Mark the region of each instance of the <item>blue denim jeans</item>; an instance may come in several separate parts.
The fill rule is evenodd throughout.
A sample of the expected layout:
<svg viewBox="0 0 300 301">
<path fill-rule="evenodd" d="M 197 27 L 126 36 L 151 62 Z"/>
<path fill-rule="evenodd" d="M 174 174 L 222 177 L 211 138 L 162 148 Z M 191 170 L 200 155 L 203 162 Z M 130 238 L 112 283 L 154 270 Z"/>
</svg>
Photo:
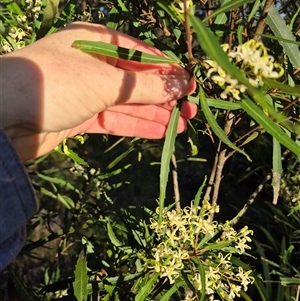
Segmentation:
<svg viewBox="0 0 300 301">
<path fill-rule="evenodd" d="M 26 239 L 26 222 L 37 211 L 37 203 L 33 188 L 25 169 L 17 153 L 12 146 L 4 131 L 0 129 L 0 271 L 2 270 L 17 256 L 24 244 Z"/>
</svg>

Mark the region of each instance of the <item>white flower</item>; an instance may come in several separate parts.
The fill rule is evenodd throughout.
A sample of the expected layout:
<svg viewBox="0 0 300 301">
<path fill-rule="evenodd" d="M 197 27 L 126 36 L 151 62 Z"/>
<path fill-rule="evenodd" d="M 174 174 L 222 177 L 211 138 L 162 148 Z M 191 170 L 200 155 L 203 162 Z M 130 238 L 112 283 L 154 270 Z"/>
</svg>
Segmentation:
<svg viewBox="0 0 300 301">
<path fill-rule="evenodd" d="M 179 274 L 174 267 L 170 266 L 166 266 L 164 269 L 164 272 L 159 276 L 164 277 L 168 277 L 170 284 L 172 284 L 176 281 L 175 280 L 179 275 Z"/>
<path fill-rule="evenodd" d="M 11 46 L 7 41 L 8 40 L 2 39 L 0 43 L 0 51 L 1 55 L 3 53 L 8 53 L 12 51 L 12 47 Z"/>
<path fill-rule="evenodd" d="M 183 269 L 191 269 L 190 273 L 185 271 L 193 284 L 195 290 L 203 290 L 201 275 L 205 278 L 205 297 L 209 300 L 214 300 L 214 295 L 217 294 L 224 299 L 230 297 L 232 301 L 235 296 L 239 296 L 239 293 L 242 288 L 246 290 L 249 284 L 253 282 L 253 277 L 249 276 L 251 271 L 245 272 L 243 269 L 232 264 L 230 260 L 233 253 L 243 254 L 246 249 L 251 248 L 246 244 L 252 239 L 248 236 L 253 233 L 247 226 L 243 227 L 240 231 L 235 231 L 228 221 L 223 225 L 216 222 L 210 222 L 210 213 L 219 211 L 219 206 L 213 206 L 207 201 L 203 201 L 202 206 L 194 206 L 193 201 L 190 206 L 178 211 L 164 209 L 161 222 L 159 224 L 156 218 L 152 218 L 150 227 L 155 231 L 160 241 L 156 248 L 152 248 L 154 259 L 149 260 L 147 266 L 154 269 L 160 276 L 168 278 L 170 283 L 173 284 L 182 272 Z M 239 93 L 244 88 L 234 79 L 229 77 L 227 81 L 231 84 L 226 87 L 239 86 Z M 193 264 L 197 261 L 201 262 L 204 269 L 204 274 L 198 272 L 198 264 Z M 222 231 L 220 237 L 215 240 L 212 238 L 216 231 Z M 210 247 L 216 245 L 215 249 Z M 159 209 L 155 210 L 158 214 Z"/>
<path fill-rule="evenodd" d="M 25 23 L 27 20 L 27 19 L 26 15 L 18 15 L 17 17 L 17 21 L 21 23 Z"/>
<path fill-rule="evenodd" d="M 240 297 L 240 293 L 239 293 L 241 289 L 241 286 L 233 284 L 234 283 L 230 283 L 230 289 L 229 298 L 230 298 L 234 299 L 236 295 L 237 296 Z"/>
<path fill-rule="evenodd" d="M 175 0 L 175 2 L 179 7 L 178 12 L 180 13 L 184 13 L 184 0 L 183 1 L 177 0 Z M 193 5 L 193 1 L 189 0 L 186 0 L 187 5 L 187 9 L 188 9 Z"/>
<path fill-rule="evenodd" d="M 252 272 L 251 270 L 244 272 L 243 268 L 241 267 L 238 268 L 239 272 L 236 275 L 236 276 L 239 280 L 240 281 L 242 286 L 243 286 L 244 291 L 246 291 L 248 287 L 249 284 L 254 282 L 254 277 L 250 276 L 249 276 Z"/>
<path fill-rule="evenodd" d="M 242 72 L 244 72 L 248 79 L 250 84 L 257 87 L 263 78 L 278 78 L 282 76 L 285 70 L 278 64 L 274 62 L 274 56 L 268 55 L 267 50 L 263 44 L 255 41 L 254 39 L 249 41 L 230 50 L 228 44 L 223 44 L 222 48 L 228 55 L 230 61 L 237 65 Z M 246 85 L 239 84 L 237 80 L 230 75 L 225 73 L 225 71 L 215 62 L 211 60 L 204 60 L 204 66 L 208 69 L 207 78 L 211 78 L 213 82 L 214 82 L 224 89 L 220 96 L 221 98 L 226 99 L 230 94 L 235 100 L 240 100 L 240 93 L 245 93 L 247 89 Z"/>
</svg>

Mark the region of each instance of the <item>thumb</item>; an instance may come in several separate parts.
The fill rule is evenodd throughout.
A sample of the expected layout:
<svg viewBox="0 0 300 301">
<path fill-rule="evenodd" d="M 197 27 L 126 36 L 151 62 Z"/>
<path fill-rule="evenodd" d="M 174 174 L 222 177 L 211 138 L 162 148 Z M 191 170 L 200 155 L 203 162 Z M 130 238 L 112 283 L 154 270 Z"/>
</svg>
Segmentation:
<svg viewBox="0 0 300 301">
<path fill-rule="evenodd" d="M 108 73 L 112 79 L 110 80 L 101 80 L 101 93 L 108 96 L 108 101 L 107 105 L 108 107 L 119 104 L 126 103 L 154 104 L 158 104 L 173 100 L 177 100 L 186 95 L 192 93 L 195 88 L 195 83 L 193 79 L 191 79 L 184 75 L 176 76 L 178 75 L 162 75 L 150 73 L 128 71 L 109 66 L 115 70 Z M 104 81 L 108 84 L 103 85 Z"/>
</svg>

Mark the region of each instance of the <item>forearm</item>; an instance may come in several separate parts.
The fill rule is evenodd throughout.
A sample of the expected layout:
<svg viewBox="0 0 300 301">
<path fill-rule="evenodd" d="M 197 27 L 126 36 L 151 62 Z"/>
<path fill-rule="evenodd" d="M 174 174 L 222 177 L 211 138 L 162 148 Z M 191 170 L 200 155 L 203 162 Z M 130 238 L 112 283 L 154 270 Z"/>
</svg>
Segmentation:
<svg viewBox="0 0 300 301">
<path fill-rule="evenodd" d="M 38 97 L 38 93 L 37 88 L 42 79 L 39 69 L 30 59 L 25 58 L 22 54 L 23 49 L 1 57 L 1 95 L 0 94 L 1 107 L 0 124 L 11 140 L 16 134 L 16 128 L 24 126 L 24 116 L 26 116 L 26 120 L 31 119 L 36 122 L 31 109 L 30 110 L 26 104 L 30 103 L 32 99 Z M 25 126 L 28 127 L 27 121 Z M 29 113 L 31 116 L 27 117 Z"/>
<path fill-rule="evenodd" d="M 42 98 L 41 86 L 42 80 L 42 76 L 38 66 L 22 52 L 27 52 L 23 49 L 12 53 L 8 54 L 1 57 L 0 72 L 1 76 L 0 113 L 0 125 L 23 161 L 29 159 L 27 155 L 24 155 L 24 150 L 32 148 L 31 141 L 26 141 L 27 132 L 32 134 L 32 130 L 37 131 L 41 118 L 40 114 L 41 110 L 38 106 L 32 107 L 33 103 L 38 104 L 42 102 L 37 101 Z"/>
</svg>

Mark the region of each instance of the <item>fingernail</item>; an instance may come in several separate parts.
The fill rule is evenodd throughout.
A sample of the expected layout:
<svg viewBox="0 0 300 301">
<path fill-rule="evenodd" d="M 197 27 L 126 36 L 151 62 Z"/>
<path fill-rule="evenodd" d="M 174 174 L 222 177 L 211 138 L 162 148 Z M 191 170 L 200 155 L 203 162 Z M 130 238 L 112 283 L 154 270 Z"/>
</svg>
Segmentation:
<svg viewBox="0 0 300 301">
<path fill-rule="evenodd" d="M 190 85 L 189 80 L 186 79 L 182 77 L 178 77 L 176 78 L 172 78 L 167 81 L 166 86 L 166 92 L 168 93 L 170 101 L 171 100 L 178 99 L 182 97 L 188 93 L 190 89 L 189 87 Z"/>
<path fill-rule="evenodd" d="M 173 101 L 169 101 L 168 104 L 172 107 L 173 107 L 179 102 L 176 100 L 171 100 Z"/>
<path fill-rule="evenodd" d="M 193 77 L 189 80 L 189 84 L 188 93 L 186 94 L 190 95 L 194 93 L 197 87 L 197 84 L 194 77 Z"/>
</svg>

